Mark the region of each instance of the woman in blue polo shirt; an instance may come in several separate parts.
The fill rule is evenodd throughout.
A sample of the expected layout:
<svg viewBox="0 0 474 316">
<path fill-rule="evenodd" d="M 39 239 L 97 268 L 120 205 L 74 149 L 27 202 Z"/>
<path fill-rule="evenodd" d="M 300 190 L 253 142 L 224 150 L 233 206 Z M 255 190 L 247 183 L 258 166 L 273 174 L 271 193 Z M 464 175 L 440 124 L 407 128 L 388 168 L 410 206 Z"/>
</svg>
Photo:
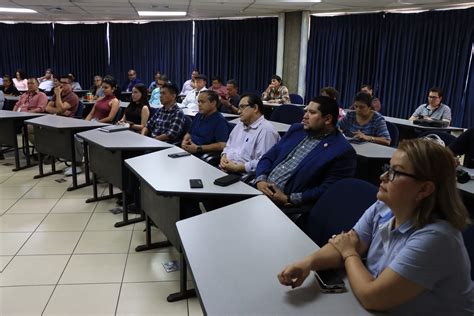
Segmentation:
<svg viewBox="0 0 474 316">
<path fill-rule="evenodd" d="M 461 200 L 456 186 L 454 157 L 449 150 L 429 140 L 417 139 L 402 142 L 392 157 L 390 165 L 381 176 L 381 183 L 377 195 L 378 201 L 367 210 L 350 232 L 334 235 L 325 246 L 313 254 L 296 263 L 284 268 L 277 277 L 283 285 L 300 286 L 311 271 L 345 267 L 352 291 L 366 309 L 389 312 L 399 315 L 472 315 L 474 311 L 474 288 L 470 276 L 470 262 L 463 240 L 461 231 L 469 221 L 468 213 Z M 360 259 L 367 256 L 366 266 Z"/>
</svg>

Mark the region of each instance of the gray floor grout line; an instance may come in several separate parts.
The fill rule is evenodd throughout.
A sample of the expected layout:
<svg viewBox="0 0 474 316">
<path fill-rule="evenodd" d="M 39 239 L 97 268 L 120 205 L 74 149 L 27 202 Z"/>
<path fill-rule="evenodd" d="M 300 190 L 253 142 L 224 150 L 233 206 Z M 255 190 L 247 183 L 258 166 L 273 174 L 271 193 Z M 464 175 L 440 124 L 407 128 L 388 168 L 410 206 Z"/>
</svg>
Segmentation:
<svg viewBox="0 0 474 316">
<path fill-rule="evenodd" d="M 133 229 L 132 232 L 130 235 L 129 247 L 128 249 L 124 267 L 123 271 L 118 294 L 116 305 L 114 315 L 116 315 L 118 310 L 120 299 L 123 283 L 127 265 L 129 256 L 130 254 L 130 249 L 132 244 L 133 238 Z M 132 225 L 135 226 L 135 224 Z"/>
</svg>

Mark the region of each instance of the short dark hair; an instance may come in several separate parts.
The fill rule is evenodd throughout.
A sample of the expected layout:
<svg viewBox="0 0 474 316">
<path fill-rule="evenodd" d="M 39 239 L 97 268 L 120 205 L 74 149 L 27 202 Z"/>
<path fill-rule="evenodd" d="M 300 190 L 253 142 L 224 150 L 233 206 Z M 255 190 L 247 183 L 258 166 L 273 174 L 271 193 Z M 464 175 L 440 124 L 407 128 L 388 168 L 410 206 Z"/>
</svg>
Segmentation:
<svg viewBox="0 0 474 316">
<path fill-rule="evenodd" d="M 217 107 L 219 108 L 219 95 L 214 91 L 210 90 L 206 90 L 199 93 L 202 94 L 206 94 L 209 102 L 215 102 Z"/>
<path fill-rule="evenodd" d="M 274 75 L 270 78 L 273 80 L 274 79 L 281 83 L 282 82 L 282 78 L 281 77 L 277 75 Z"/>
<path fill-rule="evenodd" d="M 227 82 L 227 84 L 231 84 L 232 85 L 236 88 L 239 88 L 238 82 L 234 79 L 229 79 Z"/>
<path fill-rule="evenodd" d="M 49 71 L 51 74 L 54 74 L 54 72 L 52 68 L 48 68 L 44 71 L 47 72 Z"/>
<path fill-rule="evenodd" d="M 31 76 L 27 79 L 30 80 L 34 80 L 38 85 L 39 83 L 39 82 L 37 78 L 33 76 Z"/>
<path fill-rule="evenodd" d="M 76 78 L 75 74 L 71 72 L 68 74 L 68 75 L 73 82 Z"/>
<path fill-rule="evenodd" d="M 165 83 L 169 82 L 168 78 L 166 74 L 161 74 L 159 80 L 164 81 Z"/>
<path fill-rule="evenodd" d="M 373 90 L 372 86 L 369 84 L 362 84 L 360 88 L 361 89 L 366 88 L 370 90 Z"/>
<path fill-rule="evenodd" d="M 339 108 L 335 100 L 329 97 L 323 96 L 318 96 L 314 98 L 311 101 L 319 104 L 319 111 L 321 112 L 322 116 L 331 115 L 332 117 L 332 122 L 333 126 L 336 126 L 337 124 L 339 113 Z"/>
<path fill-rule="evenodd" d="M 323 93 L 327 94 L 327 96 L 333 99 L 337 99 L 339 97 L 339 93 L 334 87 L 328 86 L 327 87 L 323 87 L 320 91 L 321 96 Z"/>
<path fill-rule="evenodd" d="M 167 82 L 160 88 L 163 89 L 168 89 L 170 93 L 175 95 L 176 97 L 179 93 L 179 88 L 173 83 Z"/>
<path fill-rule="evenodd" d="M 72 80 L 69 75 L 61 75 L 59 78 L 59 80 L 64 79 L 68 79 L 68 82 L 71 83 L 72 81 Z"/>
<path fill-rule="evenodd" d="M 214 76 L 212 79 L 212 81 L 217 81 L 222 84 L 223 84 L 223 81 L 221 77 L 219 76 Z"/>
<path fill-rule="evenodd" d="M 18 72 L 20 76 L 20 77 L 22 80 L 26 78 L 27 78 L 27 76 L 25 72 L 21 69 L 17 69 L 16 72 Z M 15 72 L 15 76 L 16 78 L 16 74 Z"/>
<path fill-rule="evenodd" d="M 354 100 L 354 102 L 361 102 L 365 104 L 369 107 L 373 106 L 371 105 L 372 101 L 372 97 L 367 93 L 363 92 L 358 92 L 355 97 Z"/>
<path fill-rule="evenodd" d="M 105 83 L 109 85 L 113 88 L 116 88 L 117 86 L 117 82 L 114 77 L 113 77 L 110 75 L 106 75 L 103 79 L 103 83 Z"/>
<path fill-rule="evenodd" d="M 430 88 L 429 92 L 435 92 L 439 94 L 437 95 L 441 98 L 442 98 L 444 94 L 443 95 L 443 90 L 439 87 L 434 87 Z"/>
<path fill-rule="evenodd" d="M 9 79 L 7 80 L 12 81 L 12 79 L 10 75 L 6 74 L 4 74 L 3 77 L 5 79 Z"/>
<path fill-rule="evenodd" d="M 263 113 L 264 106 L 262 100 L 260 96 L 256 94 L 254 94 L 248 93 L 250 94 L 245 94 L 241 96 L 241 100 L 246 97 L 248 98 L 249 106 L 254 107 L 256 106 L 257 107 L 259 112 L 262 113 Z"/>
</svg>

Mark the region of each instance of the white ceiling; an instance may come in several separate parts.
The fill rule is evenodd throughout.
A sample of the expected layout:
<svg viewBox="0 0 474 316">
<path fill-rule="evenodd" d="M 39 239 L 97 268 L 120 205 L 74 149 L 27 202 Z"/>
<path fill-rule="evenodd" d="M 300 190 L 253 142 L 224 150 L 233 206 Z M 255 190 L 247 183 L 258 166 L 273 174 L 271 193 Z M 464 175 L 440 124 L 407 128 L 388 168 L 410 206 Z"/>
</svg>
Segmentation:
<svg viewBox="0 0 474 316">
<path fill-rule="evenodd" d="M 166 10 L 187 12 L 185 19 L 244 17 L 249 16 L 270 16 L 285 12 L 308 10 L 313 13 L 344 12 L 383 11 L 397 9 L 428 9 L 456 7 L 463 7 L 467 5 L 474 5 L 473 1 L 449 0 L 379 0 L 375 1 L 361 0 L 322 0 L 321 4 L 310 0 L 282 0 L 276 1 L 262 0 L 133 0 L 0 0 L 0 7 L 30 8 L 39 12 L 39 14 L 22 14 L 0 13 L 0 22 L 15 21 L 82 21 L 149 21 L 150 17 L 140 18 L 136 11 L 143 10 L 166 11 Z M 163 18 L 156 18 L 155 21 Z"/>
</svg>

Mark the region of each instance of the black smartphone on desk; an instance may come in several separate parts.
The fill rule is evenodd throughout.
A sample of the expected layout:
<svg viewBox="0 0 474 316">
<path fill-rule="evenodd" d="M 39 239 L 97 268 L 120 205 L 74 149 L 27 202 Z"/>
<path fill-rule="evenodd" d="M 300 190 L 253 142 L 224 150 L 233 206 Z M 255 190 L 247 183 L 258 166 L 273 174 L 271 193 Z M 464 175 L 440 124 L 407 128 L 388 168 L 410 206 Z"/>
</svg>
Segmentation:
<svg viewBox="0 0 474 316">
<path fill-rule="evenodd" d="M 321 292 L 326 293 L 342 293 L 346 291 L 344 279 L 344 273 L 340 270 L 335 270 L 331 269 L 329 270 L 321 270 L 315 272 L 315 276 L 320 286 Z"/>
<path fill-rule="evenodd" d="M 190 184 L 190 187 L 193 188 L 203 188 L 203 184 L 201 179 L 191 179 L 189 180 Z"/>
<path fill-rule="evenodd" d="M 214 184 L 221 186 L 227 186 L 237 182 L 240 180 L 240 175 L 234 174 L 230 174 L 223 177 L 215 179 Z"/>
<path fill-rule="evenodd" d="M 177 158 L 189 156 L 192 155 L 188 152 L 182 152 L 178 153 L 168 154 L 168 157 L 173 158 Z"/>
</svg>

